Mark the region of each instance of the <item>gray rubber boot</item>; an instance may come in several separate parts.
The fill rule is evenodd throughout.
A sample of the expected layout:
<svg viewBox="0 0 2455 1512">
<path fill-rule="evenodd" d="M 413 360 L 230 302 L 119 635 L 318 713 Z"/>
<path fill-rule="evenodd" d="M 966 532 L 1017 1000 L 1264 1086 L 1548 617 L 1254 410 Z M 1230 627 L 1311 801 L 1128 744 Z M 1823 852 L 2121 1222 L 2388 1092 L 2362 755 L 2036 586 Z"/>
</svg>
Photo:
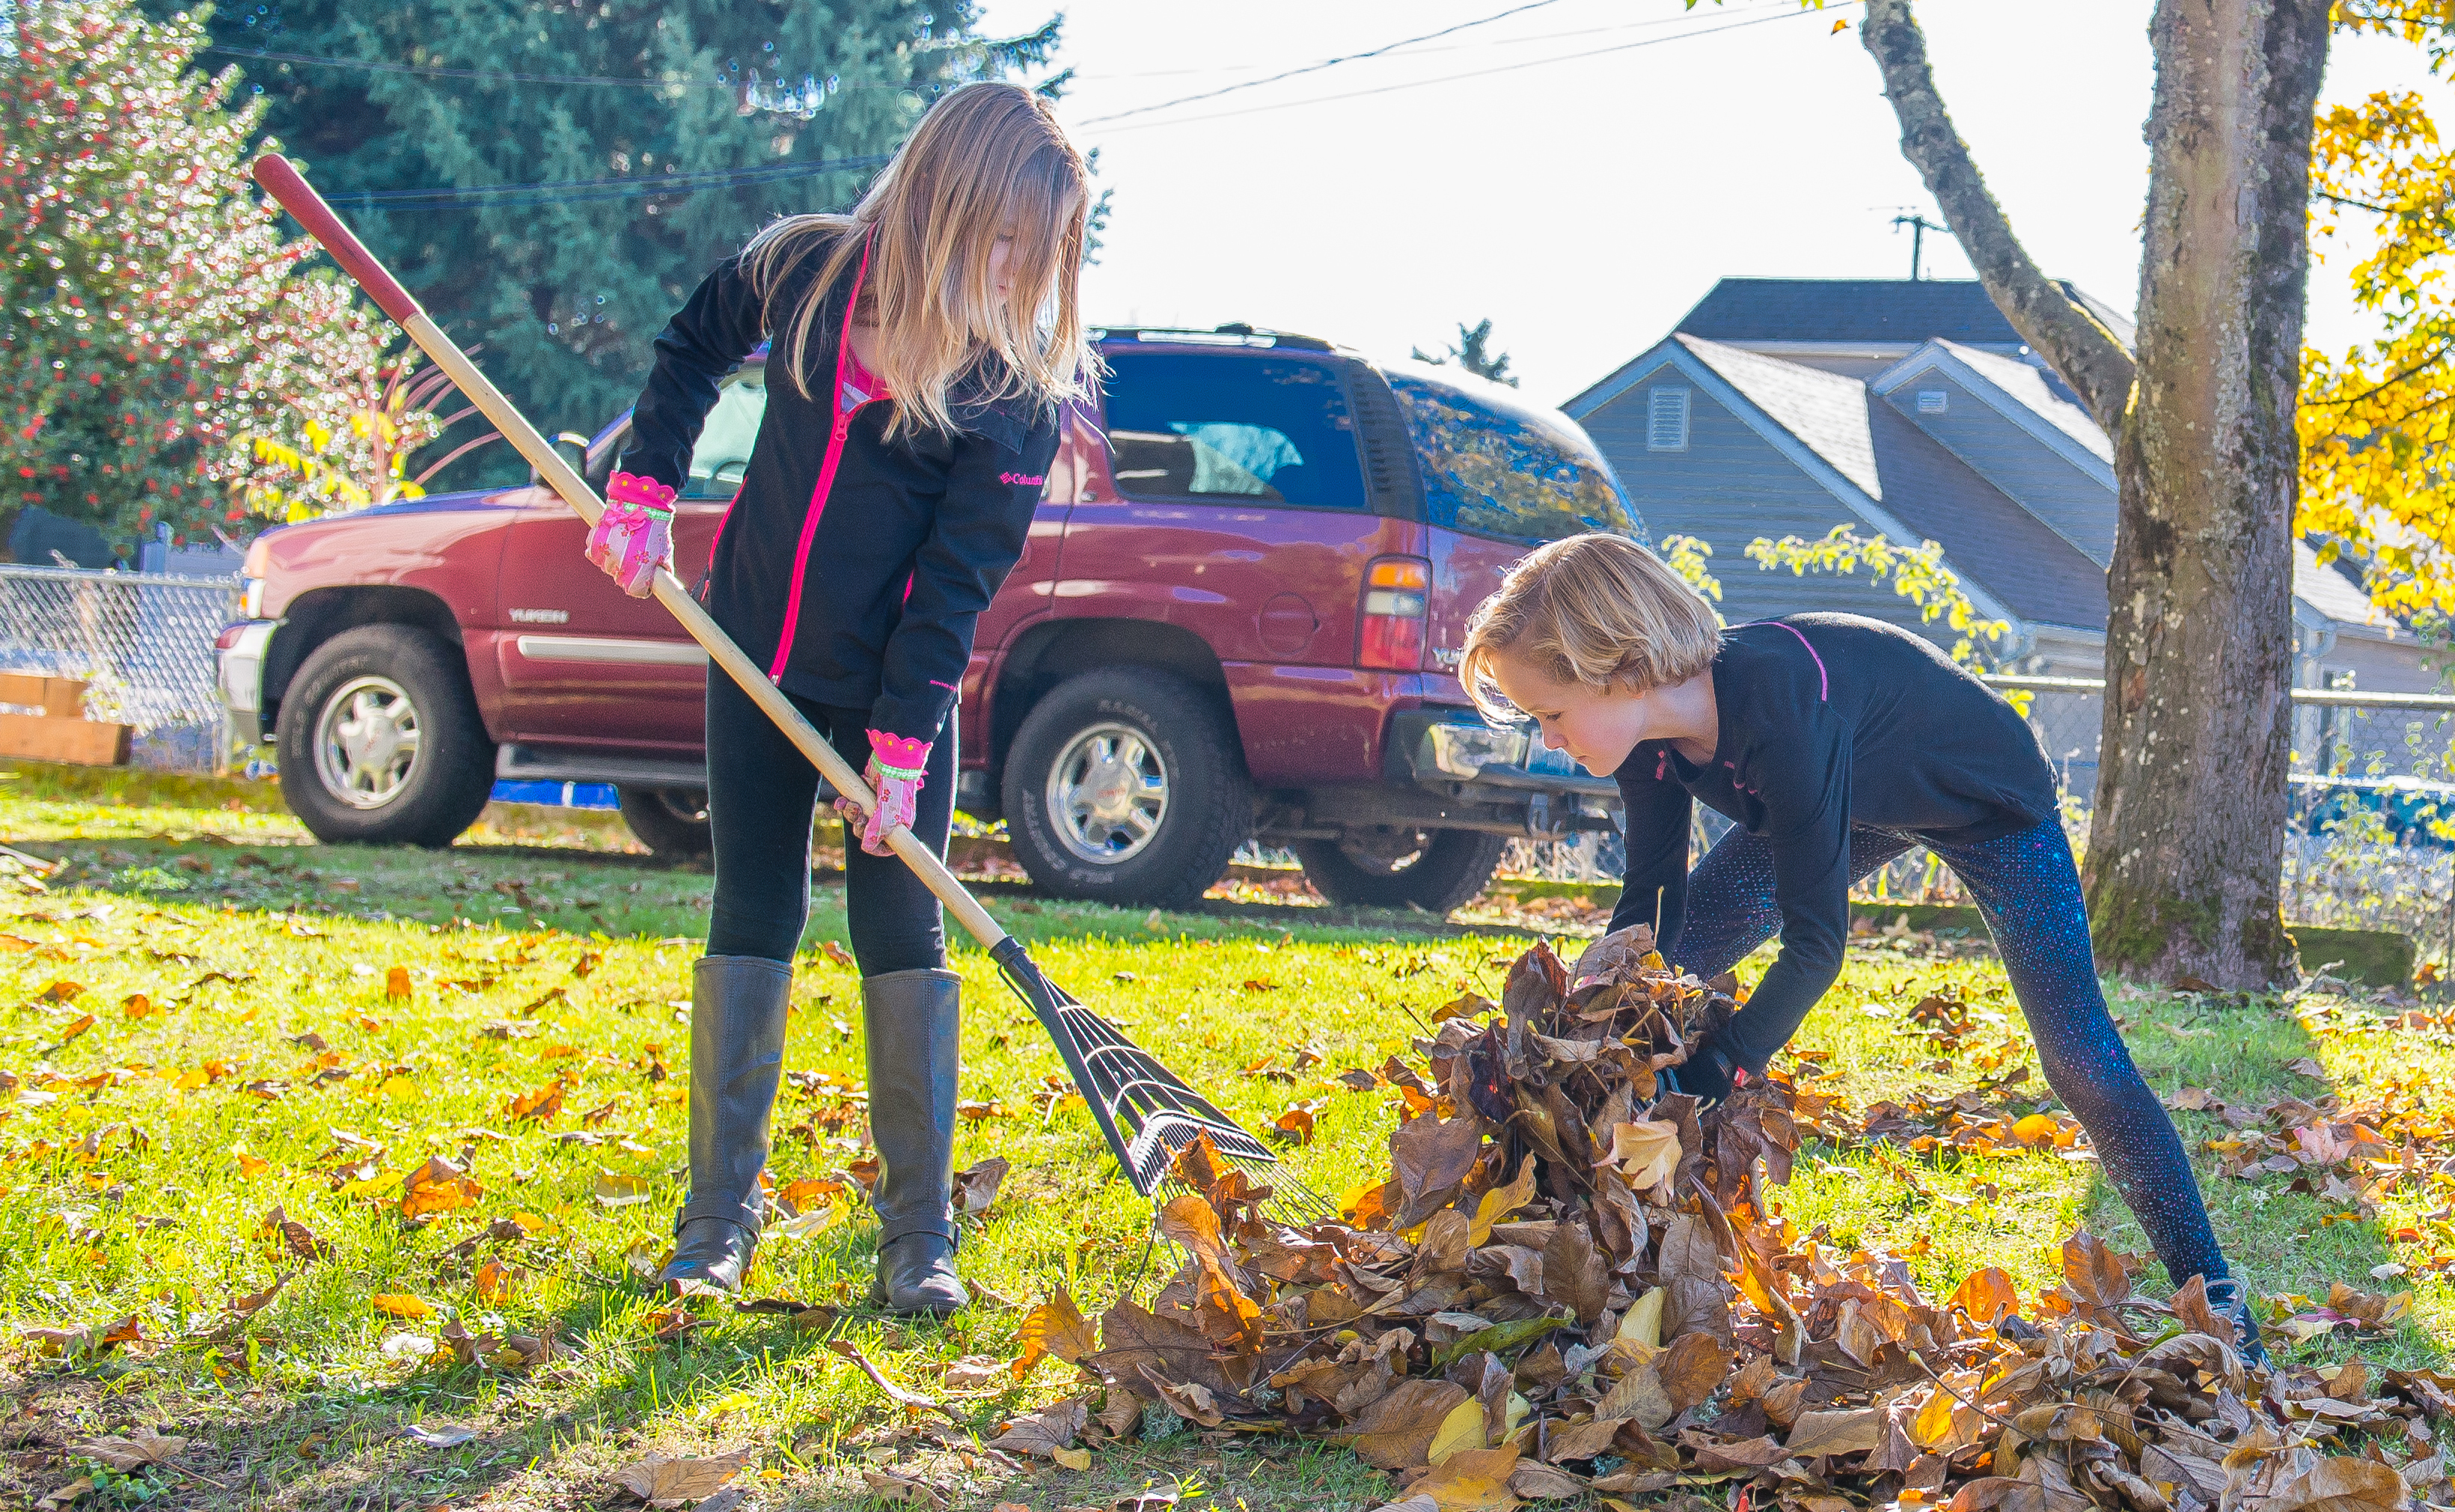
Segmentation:
<svg viewBox="0 0 2455 1512">
<path fill-rule="evenodd" d="M 871 1203 L 881 1218 L 880 1252 L 872 1302 L 896 1313 L 944 1316 L 968 1304 L 969 1297 L 955 1274 L 951 1155 L 958 1097 L 960 978 L 948 969 L 922 969 L 871 976 L 862 979 L 870 1129 L 882 1163 Z"/>
<path fill-rule="evenodd" d="M 709 956 L 697 961 L 693 978 L 689 1142 L 690 1194 L 677 1219 L 678 1248 L 659 1278 L 668 1290 L 695 1281 L 725 1292 L 737 1291 L 748 1270 L 764 1217 L 760 1180 L 769 1151 L 769 1118 L 781 1079 L 791 976 L 787 964 L 763 958 Z"/>
</svg>

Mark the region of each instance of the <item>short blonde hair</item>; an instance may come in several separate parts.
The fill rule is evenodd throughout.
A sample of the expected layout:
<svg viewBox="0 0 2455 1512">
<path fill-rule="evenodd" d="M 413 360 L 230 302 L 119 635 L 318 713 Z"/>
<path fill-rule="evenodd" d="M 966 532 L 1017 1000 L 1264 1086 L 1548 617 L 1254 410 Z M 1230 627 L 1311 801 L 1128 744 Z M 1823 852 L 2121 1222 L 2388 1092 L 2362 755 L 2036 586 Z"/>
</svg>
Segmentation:
<svg viewBox="0 0 2455 1512">
<path fill-rule="evenodd" d="M 1719 648 L 1721 629 L 1714 610 L 1688 583 L 1646 548 L 1623 536 L 1591 533 L 1545 544 L 1523 558 L 1471 618 L 1457 673 L 1468 694 L 1488 718 L 1510 719 L 1519 716 L 1491 677 L 1493 659 L 1505 650 L 1562 682 L 1600 690 L 1618 685 L 1640 692 L 1684 680 L 1709 669 Z"/>
</svg>

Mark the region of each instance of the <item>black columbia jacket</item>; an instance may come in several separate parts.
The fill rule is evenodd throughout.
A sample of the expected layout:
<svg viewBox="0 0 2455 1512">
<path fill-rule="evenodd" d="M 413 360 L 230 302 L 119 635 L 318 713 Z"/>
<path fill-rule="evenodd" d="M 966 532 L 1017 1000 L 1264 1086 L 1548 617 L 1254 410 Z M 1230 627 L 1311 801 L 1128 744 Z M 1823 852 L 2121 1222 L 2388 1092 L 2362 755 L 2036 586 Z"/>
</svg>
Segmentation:
<svg viewBox="0 0 2455 1512">
<path fill-rule="evenodd" d="M 976 373 L 948 395 L 957 429 L 952 434 L 909 430 L 888 442 L 889 403 L 875 401 L 839 417 L 835 398 L 837 357 L 855 274 L 848 272 L 820 309 L 808 339 L 806 397 L 774 360 L 764 413 L 741 486 L 719 532 L 703 595 L 712 616 L 785 692 L 827 705 L 871 709 L 870 728 L 934 742 L 951 711 L 970 652 L 976 619 L 1019 556 L 1058 441 L 1056 414 L 1025 401 L 984 401 L 990 382 Z M 767 338 L 761 302 L 737 258 L 718 266 L 654 342 L 655 366 L 636 407 L 622 468 L 679 489 L 720 381 Z M 790 282 L 775 303 L 781 318 L 799 306 Z M 824 262 L 823 249 L 804 262 L 804 281 Z"/>
<path fill-rule="evenodd" d="M 1614 775 L 1627 811 L 1625 886 L 1609 927 L 1658 921 L 1657 949 L 1676 962 L 1685 917 L 1692 800 L 1702 802 L 1770 844 L 1782 949 L 1734 1024 L 1738 1059 L 1757 1075 L 1838 975 L 1847 935 L 1851 829 L 1865 825 L 1945 846 L 1973 845 L 2031 829 L 2059 814 L 2055 776 L 2033 730 L 2001 696 L 1923 639 L 1883 622 L 1844 614 L 1802 614 L 1729 628 L 1711 670 L 1719 723 L 1715 755 L 1702 765 L 1690 763 L 1667 741 L 1641 741 Z"/>
</svg>

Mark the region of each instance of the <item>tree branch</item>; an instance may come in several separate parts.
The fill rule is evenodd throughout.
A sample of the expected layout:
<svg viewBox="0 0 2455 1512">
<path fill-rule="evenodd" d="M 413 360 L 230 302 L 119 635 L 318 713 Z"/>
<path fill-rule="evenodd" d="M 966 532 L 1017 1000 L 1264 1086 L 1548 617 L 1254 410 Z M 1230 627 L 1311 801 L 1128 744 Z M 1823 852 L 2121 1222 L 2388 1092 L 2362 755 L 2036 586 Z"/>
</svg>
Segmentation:
<svg viewBox="0 0 2455 1512">
<path fill-rule="evenodd" d="M 1962 143 L 1936 89 L 1920 31 L 1908 0 L 1868 0 L 1861 27 L 1861 43 L 1877 63 L 1901 129 L 1903 154 L 1918 171 L 1990 296 L 2014 328 L 2079 394 L 2099 425 L 2110 434 L 2118 433 L 2135 380 L 2133 358 L 2117 337 L 2040 272 L 2018 240 Z"/>
</svg>

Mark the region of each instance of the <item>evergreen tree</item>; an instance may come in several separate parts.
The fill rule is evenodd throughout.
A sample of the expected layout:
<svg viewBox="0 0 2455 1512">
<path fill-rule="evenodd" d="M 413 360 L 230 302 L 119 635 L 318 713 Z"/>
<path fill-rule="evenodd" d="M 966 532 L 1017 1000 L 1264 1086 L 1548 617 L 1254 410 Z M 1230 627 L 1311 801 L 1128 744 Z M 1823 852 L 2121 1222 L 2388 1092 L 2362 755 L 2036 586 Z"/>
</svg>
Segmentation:
<svg viewBox="0 0 2455 1512">
<path fill-rule="evenodd" d="M 1416 348 L 1411 351 L 1413 359 L 1442 366 L 1452 360 L 1467 371 L 1478 376 L 1513 387 L 1518 386 L 1518 379 L 1507 374 L 1511 359 L 1506 353 L 1494 354 L 1489 351 L 1492 323 L 1488 317 L 1472 328 L 1459 322 L 1459 340 L 1442 355 L 1430 355 Z"/>
<path fill-rule="evenodd" d="M 777 215 L 848 205 L 875 171 L 866 166 L 669 194 L 645 192 L 659 177 L 876 156 L 890 151 L 932 97 L 954 85 L 1045 60 L 1057 27 L 1000 43 L 974 38 L 971 0 L 419 0 L 415 5 L 371 6 L 360 0 L 270 0 L 215 11 L 208 21 L 217 58 L 237 61 L 266 103 L 265 120 L 354 228 L 426 306 L 542 429 L 593 431 L 637 394 L 657 332 L 707 271 Z M 354 197 L 354 192 L 529 185 L 571 179 L 618 183 L 414 207 Z M 476 454 L 497 470 L 518 462 L 497 446 Z"/>
<path fill-rule="evenodd" d="M 241 520 L 225 494 L 262 471 L 250 450 L 255 437 L 293 441 L 313 426 L 346 425 L 345 406 L 330 390 L 377 361 L 394 332 L 354 310 L 350 290 L 333 274 L 299 275 L 305 246 L 284 242 L 271 215 L 245 192 L 244 161 L 259 111 L 223 109 L 234 81 L 189 71 L 202 29 L 183 18 L 149 25 L 127 0 L 22 0 L 4 20 L 10 47 L 0 50 L 0 500 L 10 512 L 30 504 L 99 526 L 119 548 L 157 522 L 186 536 Z"/>
</svg>

